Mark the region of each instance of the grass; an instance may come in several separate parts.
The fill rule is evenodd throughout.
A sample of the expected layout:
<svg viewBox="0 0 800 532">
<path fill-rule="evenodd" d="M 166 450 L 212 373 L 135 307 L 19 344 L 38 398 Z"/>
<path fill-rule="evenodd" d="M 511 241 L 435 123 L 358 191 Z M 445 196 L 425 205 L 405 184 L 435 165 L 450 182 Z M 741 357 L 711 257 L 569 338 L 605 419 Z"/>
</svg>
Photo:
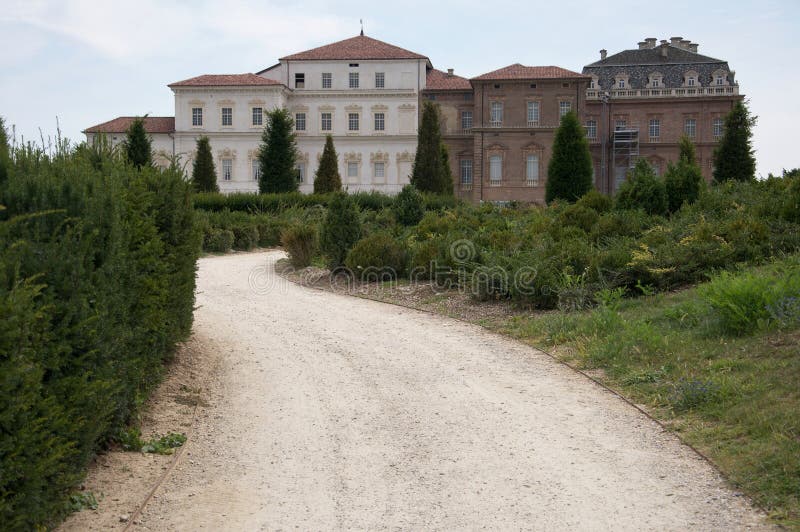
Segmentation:
<svg viewBox="0 0 800 532">
<path fill-rule="evenodd" d="M 798 294 L 786 293 L 782 299 L 772 290 L 767 298 L 754 298 L 746 283 L 785 287 L 795 291 L 798 285 L 787 280 L 798 275 L 798 256 L 734 275 L 719 276 L 710 283 L 679 292 L 624 299 L 611 295 L 593 310 L 569 313 L 557 312 L 517 315 L 495 326 L 501 332 L 550 351 L 573 365 L 594 371 L 600 380 L 634 402 L 646 405 L 651 413 L 711 459 L 737 488 L 751 496 L 776 522 L 790 528 L 800 528 L 800 322 L 796 313 L 786 318 L 786 312 L 758 312 L 759 322 L 730 328 L 732 304 L 745 309 L 777 300 L 787 302 L 780 308 L 792 310 Z"/>
</svg>

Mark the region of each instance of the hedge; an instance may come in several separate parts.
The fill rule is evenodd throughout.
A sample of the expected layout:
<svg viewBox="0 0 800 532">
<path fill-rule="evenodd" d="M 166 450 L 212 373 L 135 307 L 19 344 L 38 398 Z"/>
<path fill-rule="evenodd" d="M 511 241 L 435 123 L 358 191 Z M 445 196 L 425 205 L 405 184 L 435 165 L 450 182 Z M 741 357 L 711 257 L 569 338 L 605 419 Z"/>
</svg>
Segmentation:
<svg viewBox="0 0 800 532">
<path fill-rule="evenodd" d="M 187 338 L 191 328 L 200 233 L 196 228 L 189 186 L 178 173 L 147 168 L 138 171 L 117 160 L 92 161 L 85 150 L 72 151 L 61 147 L 53 157 L 29 147 L 14 152 L 7 180 L 0 185 L 0 265 L 0 510 L 4 531 L 50 528 L 68 511 L 69 492 L 79 482 L 90 459 L 100 446 L 119 433 L 159 380 L 165 363 L 178 342 Z"/>
</svg>

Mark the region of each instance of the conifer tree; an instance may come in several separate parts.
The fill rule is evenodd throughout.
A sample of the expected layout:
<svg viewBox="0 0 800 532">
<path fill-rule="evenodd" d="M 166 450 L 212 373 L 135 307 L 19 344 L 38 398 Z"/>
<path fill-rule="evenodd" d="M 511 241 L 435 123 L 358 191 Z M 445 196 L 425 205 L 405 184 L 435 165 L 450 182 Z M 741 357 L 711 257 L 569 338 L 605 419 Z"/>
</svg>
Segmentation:
<svg viewBox="0 0 800 532">
<path fill-rule="evenodd" d="M 575 112 L 569 112 L 563 117 L 555 135 L 551 159 L 548 166 L 548 174 L 545 197 L 547 204 L 557 199 L 573 202 L 577 200 L 593 188 L 592 177 L 592 161 L 586 136 Z"/>
<path fill-rule="evenodd" d="M 288 110 L 284 108 L 279 108 L 267 113 L 267 123 L 262 136 L 262 143 L 259 150 L 259 158 L 261 169 L 261 176 L 259 182 L 259 189 L 261 193 L 279 193 L 296 191 L 298 187 L 298 173 L 296 167 L 297 151 L 295 135 L 292 130 L 294 122 Z"/>
<path fill-rule="evenodd" d="M 615 198 L 617 207 L 621 209 L 632 210 L 640 209 L 651 215 L 666 215 L 668 210 L 668 202 L 664 182 L 657 177 L 652 167 L 644 158 L 638 160 L 635 167 L 626 180 L 620 187 Z"/>
<path fill-rule="evenodd" d="M 147 116 L 146 114 L 144 118 L 136 117 L 126 133 L 125 147 L 125 151 L 128 162 L 138 169 L 152 164 L 152 152 L 151 139 L 147 134 L 145 129 L 144 120 Z"/>
<path fill-rule="evenodd" d="M 679 141 L 679 160 L 677 164 L 670 163 L 664 176 L 664 183 L 670 214 L 678 211 L 684 203 L 692 204 L 697 200 L 704 185 L 701 169 L 697 164 L 695 146 L 685 134 Z"/>
<path fill-rule="evenodd" d="M 442 173 L 440 179 L 439 193 L 445 195 L 453 195 L 453 177 L 450 166 L 448 149 L 443 141 L 441 145 Z"/>
<path fill-rule="evenodd" d="M 442 144 L 439 120 L 439 107 L 428 100 L 423 103 L 423 110 L 418 135 L 418 144 L 411 176 L 411 183 L 418 190 L 424 192 L 443 193 L 445 178 L 442 174 L 443 172 L 441 142 Z"/>
<path fill-rule="evenodd" d="M 752 128 L 756 122 L 757 118 L 750 115 L 749 110 L 742 101 L 738 101 L 725 119 L 723 136 L 714 153 L 714 181 L 718 183 L 730 180 L 746 181 L 755 179 L 755 162 L 754 151 L 752 147 Z"/>
<path fill-rule="evenodd" d="M 351 196 L 343 192 L 337 192 L 328 206 L 326 217 L 322 225 L 320 240 L 321 248 L 327 257 L 330 269 L 333 270 L 343 265 L 349 251 L 361 237 L 362 230 L 360 217 L 357 206 Z"/>
<path fill-rule="evenodd" d="M 341 179 L 338 168 L 338 161 L 337 156 L 333 142 L 332 136 L 330 134 L 326 136 L 326 140 L 319 166 L 315 175 L 314 186 L 314 194 L 321 194 L 340 191 L 342 186 Z"/>
<path fill-rule="evenodd" d="M 196 149 L 196 157 L 193 164 L 192 175 L 192 184 L 196 192 L 218 192 L 219 190 L 214 162 L 208 137 L 202 136 L 197 140 Z"/>
<path fill-rule="evenodd" d="M 0 183 L 4 182 L 8 175 L 10 160 L 10 150 L 7 133 L 5 126 L 4 119 L 0 116 Z"/>
</svg>

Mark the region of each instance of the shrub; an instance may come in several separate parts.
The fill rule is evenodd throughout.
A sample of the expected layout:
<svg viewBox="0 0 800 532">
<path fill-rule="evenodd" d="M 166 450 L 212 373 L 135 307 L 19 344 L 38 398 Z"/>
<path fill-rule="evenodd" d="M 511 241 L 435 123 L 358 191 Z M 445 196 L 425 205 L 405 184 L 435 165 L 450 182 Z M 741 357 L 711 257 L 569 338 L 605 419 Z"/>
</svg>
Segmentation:
<svg viewBox="0 0 800 532">
<path fill-rule="evenodd" d="M 245 251 L 250 250 L 258 244 L 259 238 L 258 228 L 251 222 L 247 222 L 239 223 L 234 224 L 231 228 L 234 236 L 233 249 Z"/>
<path fill-rule="evenodd" d="M 327 134 L 325 143 L 319 166 L 316 172 L 314 182 L 314 194 L 321 194 L 333 192 L 337 192 L 341 190 L 341 178 L 338 169 L 337 157 L 332 136 Z"/>
<path fill-rule="evenodd" d="M 785 219 L 796 223 L 800 223 L 800 170 L 794 170 L 795 176 L 789 180 L 790 182 L 787 188 L 787 192 L 786 197 L 783 203 L 782 215 Z"/>
<path fill-rule="evenodd" d="M 546 182 L 546 200 L 548 204 L 560 199 L 569 202 L 574 202 L 592 189 L 592 161 L 589 149 L 588 140 L 575 112 L 570 112 L 562 117 L 560 125 L 555 134 L 551 157 L 548 167 L 548 178 Z"/>
<path fill-rule="evenodd" d="M 423 199 L 420 193 L 411 185 L 405 185 L 401 191 L 395 199 L 393 209 L 398 222 L 406 226 L 410 226 L 418 224 L 424 215 L 423 204 Z"/>
<path fill-rule="evenodd" d="M 196 260 L 200 249 L 200 234 L 196 229 L 189 185 L 178 172 L 157 170 L 143 165 L 141 172 L 110 159 L 100 161 L 101 172 L 85 154 L 68 152 L 61 146 L 52 158 L 28 146 L 16 154 L 8 179 L 0 186 L 0 204 L 6 205 L 8 218 L 0 224 L 0 378 L 0 416 L 5 436 L 0 440 L 0 521 L 7 530 L 32 530 L 49 528 L 68 506 L 69 491 L 81 477 L 96 448 L 123 428 L 158 380 L 177 342 L 189 337 L 194 300 Z"/>
<path fill-rule="evenodd" d="M 791 302 L 800 298 L 800 271 L 794 263 L 786 269 L 780 269 L 771 275 L 749 272 L 736 273 L 722 272 L 713 278 L 711 282 L 703 285 L 699 288 L 700 295 L 710 306 L 723 332 L 735 335 L 741 335 L 771 327 L 770 320 L 779 315 L 782 309 L 791 307 Z"/>
<path fill-rule="evenodd" d="M 288 254 L 291 264 L 296 268 L 304 268 L 310 265 L 317 248 L 317 231 L 316 227 L 308 225 L 297 224 L 284 229 L 281 235 L 281 242 Z"/>
<path fill-rule="evenodd" d="M 572 226 L 577 227 L 589 233 L 600 218 L 596 210 L 577 203 L 565 207 L 561 212 L 558 219 L 561 224 L 565 226 Z"/>
<path fill-rule="evenodd" d="M 345 193 L 336 193 L 330 204 L 322 228 L 320 242 L 322 250 L 327 255 L 329 267 L 333 270 L 343 265 L 348 253 L 352 247 L 361 237 L 362 229 L 358 210 L 352 198 Z"/>
<path fill-rule="evenodd" d="M 225 253 L 231 250 L 235 238 L 233 232 L 229 230 L 209 227 L 208 231 L 204 234 L 203 249 L 208 252 Z"/>
<path fill-rule="evenodd" d="M 601 214 L 611 211 L 613 204 L 612 199 L 608 196 L 599 192 L 595 189 L 592 189 L 578 200 L 577 205 L 586 208 L 591 209 L 600 214 Z"/>
<path fill-rule="evenodd" d="M 353 272 L 355 276 L 363 281 L 378 280 L 401 277 L 405 274 L 407 259 L 407 252 L 404 246 L 388 233 L 383 232 L 371 235 L 357 242 L 348 254 L 345 263 L 349 270 Z"/>
<path fill-rule="evenodd" d="M 655 174 L 651 166 L 643 159 L 639 159 L 633 171 L 627 180 L 620 187 L 616 197 L 617 207 L 621 209 L 643 209 L 647 214 L 662 215 L 667 214 L 667 203 L 666 190 L 664 184 Z"/>
<path fill-rule="evenodd" d="M 669 212 L 673 213 L 679 210 L 684 203 L 693 204 L 699 197 L 702 188 L 705 184 L 699 167 L 682 158 L 676 165 L 670 163 L 664 177 L 665 192 L 667 197 L 668 207 Z"/>
</svg>

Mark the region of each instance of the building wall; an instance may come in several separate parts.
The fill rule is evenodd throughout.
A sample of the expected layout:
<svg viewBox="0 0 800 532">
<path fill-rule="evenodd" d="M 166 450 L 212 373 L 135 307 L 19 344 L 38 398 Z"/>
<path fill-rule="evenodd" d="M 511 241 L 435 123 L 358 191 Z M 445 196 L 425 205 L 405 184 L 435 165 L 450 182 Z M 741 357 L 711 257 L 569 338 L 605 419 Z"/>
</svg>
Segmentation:
<svg viewBox="0 0 800 532">
<path fill-rule="evenodd" d="M 174 152 L 173 135 L 168 133 L 147 133 L 151 140 L 154 164 L 160 167 L 165 168 L 169 167 Z M 126 138 L 126 132 L 105 133 L 106 138 L 111 144 L 114 147 L 118 146 L 124 142 Z M 101 133 L 89 133 L 87 136 L 87 142 L 93 143 L 99 140 Z"/>
<path fill-rule="evenodd" d="M 685 131 L 686 119 L 696 120 L 696 133 L 692 139 L 696 146 L 698 161 L 705 179 L 711 181 L 713 170 L 713 152 L 719 140 L 713 136 L 713 123 L 715 119 L 724 119 L 740 96 L 704 98 L 691 97 L 683 98 L 659 98 L 628 100 L 611 100 L 605 110 L 601 101 L 588 101 L 583 119 L 584 125 L 589 119 L 597 122 L 598 138 L 589 140 L 594 164 L 597 189 L 607 193 L 614 193 L 613 144 L 610 139 L 617 120 L 625 120 L 628 127 L 639 128 L 639 157 L 647 159 L 659 174 L 664 174 L 669 162 L 676 162 L 679 156 L 678 141 Z M 607 138 L 607 154 L 608 170 L 605 180 L 602 165 L 602 138 Z M 650 119 L 659 119 L 660 133 L 659 138 L 650 138 Z"/>
</svg>

